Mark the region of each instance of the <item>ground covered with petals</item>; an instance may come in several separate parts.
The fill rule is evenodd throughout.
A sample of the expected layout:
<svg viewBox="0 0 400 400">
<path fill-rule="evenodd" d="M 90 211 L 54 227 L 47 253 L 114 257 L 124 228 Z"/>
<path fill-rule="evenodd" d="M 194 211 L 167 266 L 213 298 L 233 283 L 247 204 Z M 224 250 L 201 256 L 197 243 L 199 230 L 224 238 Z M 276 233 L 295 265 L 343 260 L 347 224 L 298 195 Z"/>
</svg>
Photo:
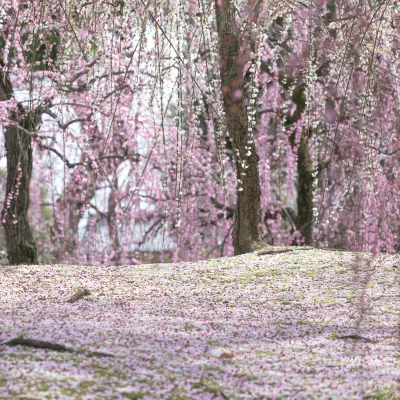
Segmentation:
<svg viewBox="0 0 400 400">
<path fill-rule="evenodd" d="M 254 253 L 241 256 L 188 263 L 109 267 L 86 267 L 65 265 L 0 267 L 0 343 L 16 338 L 26 338 L 52 342 L 71 348 L 75 352 L 64 352 L 21 345 L 0 345 L 0 399 L 300 399 L 400 399 L 400 256 L 384 255 L 374 258 L 370 255 L 328 251 L 306 250 L 277 254 L 258 255 Z M 84 287 L 91 294 L 71 303 L 67 299 Z"/>
</svg>

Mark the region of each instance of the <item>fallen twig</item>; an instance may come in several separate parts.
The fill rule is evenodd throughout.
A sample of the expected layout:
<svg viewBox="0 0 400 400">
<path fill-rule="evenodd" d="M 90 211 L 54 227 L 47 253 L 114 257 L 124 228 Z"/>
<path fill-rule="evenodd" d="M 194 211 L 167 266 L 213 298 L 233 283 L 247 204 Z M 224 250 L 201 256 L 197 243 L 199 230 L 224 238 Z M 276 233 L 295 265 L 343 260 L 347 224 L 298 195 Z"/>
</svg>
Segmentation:
<svg viewBox="0 0 400 400">
<path fill-rule="evenodd" d="M 341 340 L 350 339 L 363 341 L 367 343 L 373 343 L 373 340 L 370 339 L 359 335 L 357 334 L 352 334 L 348 335 L 338 336 L 337 339 L 343 339 Z"/>
<path fill-rule="evenodd" d="M 276 248 L 272 247 L 264 250 L 258 251 L 257 254 L 259 256 L 263 255 L 276 254 L 289 252 L 294 251 L 290 248 Z"/>
<path fill-rule="evenodd" d="M 91 294 L 89 290 L 85 288 L 78 290 L 75 294 L 71 296 L 69 300 L 66 302 L 70 303 L 73 303 L 81 299 L 86 296 L 90 295 Z"/>
<path fill-rule="evenodd" d="M 295 251 L 308 250 L 312 250 L 315 249 L 309 246 L 290 246 L 292 247 L 286 246 L 288 247 L 282 246 L 275 246 L 277 247 L 271 246 L 269 246 L 264 249 L 256 252 L 258 253 L 255 253 L 259 256 L 263 255 L 276 254 L 285 253 Z"/>
<path fill-rule="evenodd" d="M 4 345 L 13 346 L 22 345 L 36 348 L 49 349 L 61 352 L 73 352 L 75 351 L 62 345 L 50 342 L 33 339 L 19 337 L 3 343 L 1 344 Z"/>
<path fill-rule="evenodd" d="M 61 352 L 78 353 L 86 353 L 81 350 L 75 350 L 59 344 L 46 341 L 39 340 L 27 338 L 18 337 L 10 340 L 6 342 L 1 343 L 1 345 L 14 346 L 21 345 L 35 348 L 48 349 Z M 114 355 L 107 353 L 94 351 L 92 352 L 86 352 L 87 355 L 91 357 L 114 357 Z"/>
</svg>

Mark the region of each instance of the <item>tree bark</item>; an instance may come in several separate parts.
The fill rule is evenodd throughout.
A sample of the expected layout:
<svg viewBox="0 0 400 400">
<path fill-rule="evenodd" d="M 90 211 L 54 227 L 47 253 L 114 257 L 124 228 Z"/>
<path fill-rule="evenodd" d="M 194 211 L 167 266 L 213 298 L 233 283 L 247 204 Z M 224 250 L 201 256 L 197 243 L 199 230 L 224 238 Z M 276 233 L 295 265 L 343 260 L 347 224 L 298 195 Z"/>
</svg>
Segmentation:
<svg viewBox="0 0 400 400">
<path fill-rule="evenodd" d="M 313 211 L 313 187 L 312 164 L 309 152 L 308 139 L 307 134 L 303 133 L 300 141 L 300 145 L 298 151 L 298 161 L 297 165 L 298 175 L 297 202 L 298 213 L 296 223 L 297 227 L 305 241 L 305 245 L 312 245 L 312 233 Z"/>
<path fill-rule="evenodd" d="M 121 244 L 119 239 L 117 221 L 118 223 L 118 219 L 117 210 L 118 200 L 116 196 L 116 192 L 118 189 L 118 176 L 116 176 L 113 181 L 113 186 L 110 192 L 108 204 L 107 221 L 112 250 L 114 254 L 110 261 L 115 265 L 120 265 L 121 258 L 122 252 Z"/>
<path fill-rule="evenodd" d="M 91 181 L 85 187 L 85 197 L 82 196 L 82 188 L 79 179 L 79 167 L 75 167 L 78 168 L 72 172 L 68 186 L 65 187 L 63 195 L 57 200 L 57 205 L 61 219 L 55 221 L 55 226 L 58 233 L 63 232 L 62 237 L 55 242 L 54 263 L 65 262 L 70 263 L 74 261 L 79 242 L 79 224 L 82 218 L 84 206 L 89 203 L 95 195 L 96 187 L 98 183 L 99 173 L 95 170 L 91 175 Z M 84 162 L 87 156 L 83 153 L 79 162 Z"/>
<path fill-rule="evenodd" d="M 30 132 L 34 132 L 37 122 L 36 117 L 36 113 L 25 113 L 23 107 L 19 105 L 18 111 L 10 111 L 10 120 L 12 124 L 7 126 L 4 131 L 7 165 L 7 176 L 5 201 L 1 216 L 2 224 L 5 230 L 8 260 L 11 265 L 26 264 L 38 264 L 36 244 L 32 234 L 28 219 L 28 211 L 30 199 L 29 189 L 32 171 L 32 139 Z M 3 69 L 3 65 L 0 59 L 0 101 L 6 101 L 12 99 L 12 87 L 7 75 Z"/>
<path fill-rule="evenodd" d="M 312 161 L 310 157 L 308 140 L 311 135 L 311 129 L 304 128 L 302 133 L 298 150 L 297 173 L 298 173 L 297 184 L 297 208 L 296 227 L 304 239 L 306 245 L 312 245 L 313 208 L 313 190 Z M 306 108 L 306 99 L 304 93 L 305 85 L 300 82 L 296 87 L 293 93 L 292 99 L 296 106 L 296 110 L 294 114 L 286 120 L 289 126 L 297 122 Z M 295 137 L 293 134 L 290 140 L 292 146 L 295 146 Z"/>
<path fill-rule="evenodd" d="M 235 156 L 236 172 L 238 181 L 237 202 L 237 207 L 234 220 L 233 241 L 235 255 L 246 253 L 262 248 L 263 244 L 259 228 L 260 216 L 260 200 L 261 194 L 258 163 L 259 159 L 256 150 L 251 129 L 249 129 L 249 119 L 246 110 L 243 73 L 245 64 L 250 60 L 248 51 L 240 51 L 243 44 L 234 14 L 235 10 L 232 0 L 215 0 L 218 35 L 219 39 L 220 73 L 223 102 L 225 114 L 225 122 L 231 137 Z"/>
</svg>

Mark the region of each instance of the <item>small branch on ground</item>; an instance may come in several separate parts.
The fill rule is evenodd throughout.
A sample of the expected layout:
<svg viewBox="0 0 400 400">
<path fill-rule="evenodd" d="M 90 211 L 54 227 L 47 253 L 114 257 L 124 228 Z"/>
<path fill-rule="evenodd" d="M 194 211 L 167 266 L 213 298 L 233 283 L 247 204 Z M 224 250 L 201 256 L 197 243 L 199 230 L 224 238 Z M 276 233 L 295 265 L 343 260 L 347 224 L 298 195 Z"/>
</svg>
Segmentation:
<svg viewBox="0 0 400 400">
<path fill-rule="evenodd" d="M 1 343 L 4 345 L 13 346 L 22 345 L 30 347 L 46 349 L 49 349 L 61 352 L 73 352 L 75 351 L 62 345 L 50 342 L 33 339 L 17 337 L 7 342 Z"/>
<path fill-rule="evenodd" d="M 277 254 L 290 252 L 293 250 L 290 248 L 272 248 L 274 247 L 267 249 L 259 251 L 257 253 L 258 256 L 274 254 Z"/>
<path fill-rule="evenodd" d="M 313 248 L 309 246 L 298 247 L 296 246 L 287 247 L 285 246 L 269 246 L 264 249 L 257 252 L 256 254 L 259 256 L 263 255 L 276 254 L 285 253 L 294 251 L 305 250 L 312 250 Z"/>
<path fill-rule="evenodd" d="M 89 290 L 85 288 L 78 290 L 75 294 L 71 296 L 69 300 L 66 302 L 70 303 L 73 303 L 81 299 L 86 296 L 90 295 L 91 294 Z"/>
<path fill-rule="evenodd" d="M 338 336 L 337 339 L 339 339 L 343 340 L 350 339 L 359 341 L 363 341 L 367 343 L 373 343 L 374 341 L 368 338 L 361 336 L 357 334 L 350 334 L 352 335 L 348 335 Z"/>
<path fill-rule="evenodd" d="M 19 337 L 6 342 L 1 343 L 0 345 L 14 346 L 21 345 L 35 348 L 48 349 L 61 352 L 78 353 L 78 354 L 82 353 L 86 353 L 90 357 L 114 357 L 114 355 L 108 353 L 95 351 L 91 352 L 87 352 L 80 350 L 75 350 L 59 344 L 46 341 L 39 340 Z"/>
<path fill-rule="evenodd" d="M 86 354 L 90 357 L 114 357 L 114 355 L 109 353 L 93 351 L 94 352 L 89 352 Z"/>
</svg>

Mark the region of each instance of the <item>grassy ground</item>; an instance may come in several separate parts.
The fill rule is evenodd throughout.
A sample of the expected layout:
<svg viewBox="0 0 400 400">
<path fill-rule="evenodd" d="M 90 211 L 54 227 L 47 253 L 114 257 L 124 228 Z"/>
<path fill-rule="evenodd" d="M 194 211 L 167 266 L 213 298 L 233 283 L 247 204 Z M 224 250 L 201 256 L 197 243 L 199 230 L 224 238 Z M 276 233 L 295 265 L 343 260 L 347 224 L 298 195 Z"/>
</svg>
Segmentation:
<svg viewBox="0 0 400 400">
<path fill-rule="evenodd" d="M 373 259 L 368 254 L 307 250 L 278 254 L 255 254 L 190 263 L 111 267 L 84 267 L 63 265 L 6 267 L 0 268 L 0 343 L 16 338 L 41 340 L 66 346 L 72 353 L 26 346 L 0 345 L 0 399 L 319 399 L 400 399 L 400 256 L 388 255 Z M 73 303 L 66 301 L 81 288 L 87 288 L 91 294 Z"/>
</svg>

